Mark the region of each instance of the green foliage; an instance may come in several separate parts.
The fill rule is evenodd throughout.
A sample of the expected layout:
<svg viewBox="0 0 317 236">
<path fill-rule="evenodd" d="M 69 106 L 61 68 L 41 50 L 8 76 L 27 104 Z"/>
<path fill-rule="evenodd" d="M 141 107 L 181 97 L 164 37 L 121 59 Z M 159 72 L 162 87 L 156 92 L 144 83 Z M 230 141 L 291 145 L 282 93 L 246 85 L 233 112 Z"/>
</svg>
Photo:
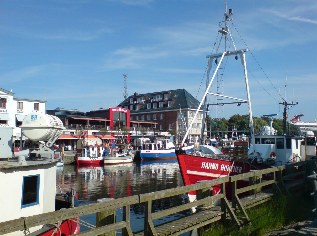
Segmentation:
<svg viewBox="0 0 317 236">
<path fill-rule="evenodd" d="M 208 116 L 206 117 L 207 123 L 207 129 L 209 132 L 211 128 L 212 133 L 232 131 L 234 129 L 241 131 L 246 134 L 249 134 L 249 115 L 242 115 L 236 114 L 232 116 L 228 119 L 222 118 L 212 118 Z M 266 117 L 257 118 L 259 117 L 253 117 L 253 123 L 255 134 L 259 133 L 261 127 L 269 125 L 269 119 Z M 274 119 L 273 124 L 273 128 L 277 130 L 278 135 L 283 135 L 283 119 Z M 287 134 L 296 135 L 300 134 L 298 127 L 287 122 Z"/>
<path fill-rule="evenodd" d="M 283 226 L 306 219 L 311 218 L 311 209 L 313 208 L 313 204 L 312 200 L 309 196 L 305 196 L 301 195 L 297 196 L 292 195 L 287 197 L 282 195 L 278 196 L 271 201 L 267 203 L 257 207 L 247 210 L 247 213 L 250 219 L 252 224 L 243 226 L 241 230 L 231 222 L 228 225 L 216 224 L 210 229 L 202 234 L 205 236 L 241 236 L 250 235 L 261 236 L 275 229 L 281 228 Z"/>
</svg>

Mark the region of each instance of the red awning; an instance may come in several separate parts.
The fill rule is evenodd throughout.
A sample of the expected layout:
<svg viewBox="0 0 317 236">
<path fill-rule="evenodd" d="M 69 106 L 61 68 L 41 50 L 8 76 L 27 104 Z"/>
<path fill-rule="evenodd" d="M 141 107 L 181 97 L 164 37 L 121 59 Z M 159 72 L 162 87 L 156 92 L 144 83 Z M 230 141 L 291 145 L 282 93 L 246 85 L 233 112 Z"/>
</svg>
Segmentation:
<svg viewBox="0 0 317 236">
<path fill-rule="evenodd" d="M 78 136 L 73 135 L 69 134 L 63 134 L 61 135 L 60 135 L 58 139 L 78 139 Z"/>
<path fill-rule="evenodd" d="M 91 120 L 94 121 L 92 120 L 97 121 L 109 121 L 111 120 L 100 118 L 86 117 L 68 117 L 75 120 Z"/>
<path fill-rule="evenodd" d="M 159 123 L 155 122 L 143 121 L 130 121 L 131 123 L 140 124 L 154 124 L 155 125 Z"/>
<path fill-rule="evenodd" d="M 97 137 L 103 139 L 116 139 L 110 135 L 94 135 Z"/>
</svg>

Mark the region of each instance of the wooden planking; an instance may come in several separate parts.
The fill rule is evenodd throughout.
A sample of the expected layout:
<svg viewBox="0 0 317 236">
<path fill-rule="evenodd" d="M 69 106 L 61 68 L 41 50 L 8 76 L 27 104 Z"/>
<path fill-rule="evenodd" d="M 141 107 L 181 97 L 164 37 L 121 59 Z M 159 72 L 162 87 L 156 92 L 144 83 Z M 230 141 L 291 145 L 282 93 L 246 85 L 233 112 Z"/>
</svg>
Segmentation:
<svg viewBox="0 0 317 236">
<path fill-rule="evenodd" d="M 209 188 L 212 186 L 225 183 L 229 181 L 229 177 L 227 176 L 225 177 L 219 178 L 214 180 L 204 181 L 203 181 L 199 183 L 187 186 L 183 186 L 181 187 L 164 190 L 159 191 L 150 193 L 140 194 L 140 203 L 149 201 L 150 200 L 155 200 L 174 196 L 201 189 Z"/>
<path fill-rule="evenodd" d="M 275 183 L 275 180 L 267 180 L 269 181 L 265 181 L 260 183 L 245 187 L 237 189 L 236 190 L 236 194 L 244 193 L 255 189 L 261 188 L 265 186 L 271 185 Z"/>
<path fill-rule="evenodd" d="M 215 198 L 212 196 L 211 196 L 189 203 L 183 204 L 179 206 L 174 207 L 164 210 L 159 211 L 151 214 L 152 218 L 153 219 L 157 219 L 183 211 L 191 209 L 193 207 L 209 204 L 210 207 L 212 207 L 212 205 L 215 201 Z M 217 199 L 223 198 L 225 196 L 222 194 L 218 194 Z"/>
<path fill-rule="evenodd" d="M 161 225 L 155 226 L 158 235 L 171 235 L 176 234 L 178 235 L 192 230 L 198 227 L 202 227 L 203 226 L 220 220 L 223 213 L 219 211 L 208 210 L 204 210 L 199 212 L 198 212 L 182 218 L 181 219 L 173 220 L 175 221 L 165 223 Z"/>
<path fill-rule="evenodd" d="M 270 192 L 261 192 L 242 198 L 240 198 L 240 200 L 242 204 L 245 208 L 250 208 L 263 203 L 264 202 L 268 201 L 272 199 L 274 195 L 274 193 Z"/>
<path fill-rule="evenodd" d="M 119 199 L 115 199 L 111 201 L 107 202 L 96 203 L 84 206 L 77 207 L 68 209 L 62 209 L 58 211 L 45 213 L 43 214 L 31 216 L 5 222 L 0 223 L 0 234 L 22 230 L 26 228 L 30 228 L 35 226 L 47 224 L 53 224 L 60 221 L 68 219 L 75 218 L 79 216 L 86 215 L 99 212 L 106 210 L 115 210 L 125 205 L 137 204 L 139 202 L 139 198 L 136 194 L 136 196 L 127 197 Z"/>
<path fill-rule="evenodd" d="M 118 230 L 124 228 L 128 227 L 127 226 L 126 222 L 122 221 L 117 223 L 104 226 L 99 227 L 85 231 L 81 233 L 75 235 L 86 236 L 97 235 L 105 233 L 114 232 L 112 231 Z"/>
<path fill-rule="evenodd" d="M 235 181 L 246 179 L 254 177 L 258 177 L 263 175 L 266 174 L 273 173 L 277 171 L 281 171 L 282 167 L 271 167 L 273 168 L 264 169 L 253 171 L 252 171 L 245 173 L 241 174 L 232 176 L 230 176 L 230 181 L 234 182 Z"/>
</svg>

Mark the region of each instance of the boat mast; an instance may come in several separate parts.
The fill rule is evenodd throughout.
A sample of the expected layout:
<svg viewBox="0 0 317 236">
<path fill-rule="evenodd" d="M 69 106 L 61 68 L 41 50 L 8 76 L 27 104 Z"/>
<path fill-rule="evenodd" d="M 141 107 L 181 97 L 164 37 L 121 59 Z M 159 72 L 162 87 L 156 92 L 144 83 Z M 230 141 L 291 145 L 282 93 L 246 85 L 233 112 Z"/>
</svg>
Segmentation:
<svg viewBox="0 0 317 236">
<path fill-rule="evenodd" d="M 225 38 L 224 49 L 224 53 L 218 53 L 207 56 L 208 60 L 207 75 L 206 89 L 202 100 L 199 105 L 193 118 L 183 139 L 181 145 L 183 145 L 194 122 L 196 118 L 199 111 L 203 104 L 203 118 L 200 143 L 203 144 L 204 140 L 205 120 L 206 116 L 207 104 L 206 97 L 209 92 L 209 90 L 214 79 L 217 74 L 221 64 L 225 56 L 235 56 L 236 61 L 240 57 L 241 62 L 243 66 L 244 70 L 245 88 L 246 88 L 248 108 L 249 118 L 249 124 L 251 139 L 251 145 L 255 145 L 254 130 L 253 119 L 251 99 L 248 78 L 247 66 L 245 53 L 249 50 L 243 49 L 237 50 L 227 24 L 233 14 L 232 9 L 227 9 L 227 5 L 225 1 L 224 25 L 217 31 L 221 34 L 221 38 Z M 227 44 L 228 36 L 229 36 L 233 45 L 234 49 L 233 51 L 227 51 Z M 212 66 L 214 60 L 217 66 L 211 79 L 210 78 L 210 73 Z M 219 57 L 221 59 L 218 61 Z"/>
<path fill-rule="evenodd" d="M 228 29 L 227 23 L 232 15 L 232 9 L 228 9 L 230 10 L 228 12 L 227 3 L 225 0 L 225 8 L 223 26 L 218 31 L 221 35 L 221 37 L 224 37 L 224 52 L 228 51 L 227 50 L 227 36 L 229 32 L 229 27 Z M 202 125 L 200 139 L 200 144 L 204 144 L 204 134 L 206 122 L 207 103 L 207 99 L 206 98 L 204 99 Z M 206 89 L 208 86 L 209 81 L 210 83 L 210 71 L 212 67 L 212 62 L 214 61 L 209 58 L 208 63 L 207 74 L 206 85 Z M 221 64 L 221 63 L 222 62 L 218 63 Z"/>
</svg>

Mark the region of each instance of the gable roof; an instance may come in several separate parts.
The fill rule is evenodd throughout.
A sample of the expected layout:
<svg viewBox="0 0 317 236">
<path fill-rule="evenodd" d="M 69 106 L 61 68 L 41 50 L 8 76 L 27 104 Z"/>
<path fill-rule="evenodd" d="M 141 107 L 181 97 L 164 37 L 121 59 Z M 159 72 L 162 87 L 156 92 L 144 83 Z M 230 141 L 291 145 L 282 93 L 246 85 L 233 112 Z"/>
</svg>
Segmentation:
<svg viewBox="0 0 317 236">
<path fill-rule="evenodd" d="M 184 89 L 177 89 L 175 90 L 171 90 L 156 92 L 141 94 L 134 93 L 134 94 L 130 96 L 118 105 L 120 107 L 126 106 L 129 108 L 130 105 L 138 104 L 143 103 L 143 104 L 159 102 L 163 102 L 164 106 L 160 108 L 159 107 L 155 108 L 147 109 L 146 104 L 142 109 L 141 107 L 140 111 L 144 109 L 144 110 L 149 111 L 153 110 L 157 111 L 162 110 L 173 110 L 181 108 L 182 109 L 197 109 L 199 105 L 199 101 L 195 98 L 187 91 Z M 161 99 L 156 99 L 156 97 L 161 95 Z M 167 103 L 170 102 L 170 106 L 168 108 Z M 133 103 L 129 103 L 132 99 Z M 142 100 L 142 102 L 139 101 Z M 165 95 L 166 97 L 163 96 Z"/>
</svg>

